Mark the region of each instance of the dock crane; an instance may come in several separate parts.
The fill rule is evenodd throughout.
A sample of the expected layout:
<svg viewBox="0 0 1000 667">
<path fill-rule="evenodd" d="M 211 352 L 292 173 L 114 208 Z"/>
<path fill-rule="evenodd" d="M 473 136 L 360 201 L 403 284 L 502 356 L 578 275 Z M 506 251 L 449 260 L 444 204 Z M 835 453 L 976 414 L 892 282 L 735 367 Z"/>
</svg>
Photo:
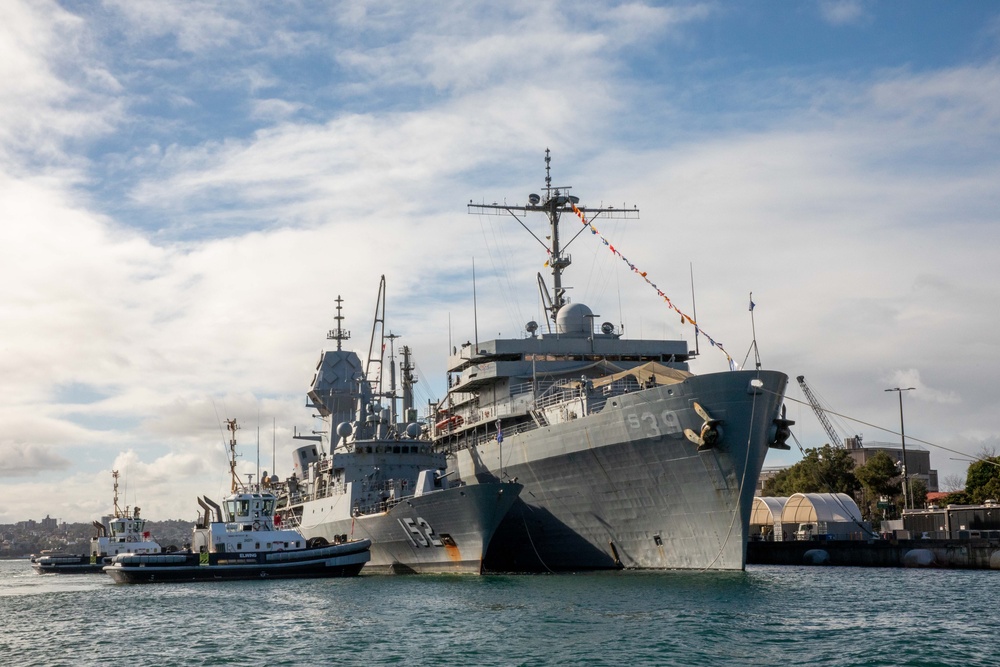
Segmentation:
<svg viewBox="0 0 1000 667">
<path fill-rule="evenodd" d="M 826 415 L 826 411 L 821 407 L 818 400 L 806 383 L 803 374 L 796 378 L 812 409 L 823 426 L 830 439 L 830 446 L 837 448 L 844 448 L 844 442 L 842 438 L 836 431 Z"/>
</svg>

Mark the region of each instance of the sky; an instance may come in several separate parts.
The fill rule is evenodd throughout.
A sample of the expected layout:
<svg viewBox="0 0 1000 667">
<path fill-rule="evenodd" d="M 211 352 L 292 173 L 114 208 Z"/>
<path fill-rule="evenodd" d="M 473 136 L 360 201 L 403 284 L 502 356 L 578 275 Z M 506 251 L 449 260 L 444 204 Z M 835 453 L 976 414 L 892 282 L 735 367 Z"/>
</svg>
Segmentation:
<svg viewBox="0 0 1000 667">
<path fill-rule="evenodd" d="M 367 356 L 380 276 L 387 278 L 386 327 L 414 351 L 418 406 L 444 397 L 446 359 L 451 346 L 474 337 L 521 336 L 527 320 L 543 321 L 536 282 L 545 252 L 512 218 L 469 214 L 468 202 L 522 202 L 544 185 L 545 149 L 551 150 L 553 184 L 570 187 L 585 206 L 638 206 L 639 219 L 595 221 L 601 233 L 720 346 L 699 338 L 694 373 L 727 372 L 726 352 L 743 368 L 760 364 L 789 374 L 786 406 L 799 445 L 818 448 L 830 440 L 794 379 L 801 374 L 829 411 L 839 435 L 861 434 L 866 442 L 899 442 L 901 387 L 907 445 L 926 447 L 943 483 L 962 481 L 971 458 L 1000 448 L 1000 261 L 1000 5 L 988 2 L 822 0 L 797 2 L 381 1 L 319 2 L 6 0 L 0 11 L 0 524 L 46 517 L 87 522 L 111 511 L 113 469 L 121 471 L 120 501 L 154 520 L 195 519 L 199 494 L 220 499 L 228 489 L 225 419 L 239 421 L 240 470 L 291 474 L 292 434 L 319 427 L 304 397 L 341 297 L 350 347 Z M 570 297 L 637 337 L 696 339 L 694 333 L 639 275 L 590 233 L 568 245 Z M 795 445 L 788 453 L 770 452 L 765 466 L 793 465 L 802 455 Z"/>
</svg>

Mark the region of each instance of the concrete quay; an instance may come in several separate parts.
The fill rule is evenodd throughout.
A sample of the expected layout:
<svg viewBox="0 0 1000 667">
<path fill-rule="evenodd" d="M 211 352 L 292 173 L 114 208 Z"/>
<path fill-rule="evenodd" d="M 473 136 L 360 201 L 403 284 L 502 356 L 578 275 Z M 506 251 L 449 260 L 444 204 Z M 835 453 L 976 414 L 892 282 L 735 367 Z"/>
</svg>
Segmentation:
<svg viewBox="0 0 1000 667">
<path fill-rule="evenodd" d="M 961 540 L 913 539 L 899 540 L 874 539 L 869 541 L 851 540 L 770 541 L 750 541 L 747 546 L 747 564 L 856 566 L 865 567 L 909 567 L 1000 570 L 1000 539 Z"/>
</svg>

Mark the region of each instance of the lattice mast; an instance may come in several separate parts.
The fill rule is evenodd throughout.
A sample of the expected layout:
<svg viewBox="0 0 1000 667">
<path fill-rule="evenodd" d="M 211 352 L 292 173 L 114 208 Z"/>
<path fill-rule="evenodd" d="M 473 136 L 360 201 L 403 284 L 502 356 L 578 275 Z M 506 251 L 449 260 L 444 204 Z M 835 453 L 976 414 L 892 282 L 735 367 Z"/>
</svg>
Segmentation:
<svg viewBox="0 0 1000 667">
<path fill-rule="evenodd" d="M 591 208 L 578 205 L 580 198 L 570 194 L 571 186 L 553 186 L 550 169 L 551 157 L 548 147 L 545 152 L 546 173 L 544 195 L 530 194 L 527 205 L 491 204 L 468 204 L 469 213 L 496 215 L 510 214 L 545 248 L 549 256 L 548 264 L 552 274 L 552 291 L 549 295 L 539 272 L 539 283 L 551 323 L 555 321 L 559 309 L 567 303 L 562 278 L 563 271 L 572 263 L 572 257 L 564 251 L 588 226 L 590 222 L 599 217 L 611 219 L 639 219 L 639 208 L 617 208 L 613 206 Z M 559 223 L 561 214 L 565 212 L 574 213 L 578 210 L 587 222 L 565 245 L 561 245 Z M 550 230 L 547 243 L 530 230 L 518 215 L 532 212 L 544 213 L 548 218 Z"/>
<path fill-rule="evenodd" d="M 230 455 L 231 493 L 236 493 L 242 485 L 236 472 L 236 432 L 239 428 L 235 419 L 226 420 L 227 428 L 231 435 L 228 445 Z"/>
</svg>

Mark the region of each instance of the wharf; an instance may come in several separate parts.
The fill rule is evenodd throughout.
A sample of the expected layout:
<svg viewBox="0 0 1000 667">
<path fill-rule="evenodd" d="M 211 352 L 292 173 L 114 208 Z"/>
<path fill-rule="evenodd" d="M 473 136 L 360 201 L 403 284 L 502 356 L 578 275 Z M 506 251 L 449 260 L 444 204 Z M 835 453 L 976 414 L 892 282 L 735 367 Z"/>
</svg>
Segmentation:
<svg viewBox="0 0 1000 667">
<path fill-rule="evenodd" d="M 902 539 L 896 540 L 874 539 L 867 541 L 852 540 L 768 541 L 750 541 L 747 546 L 747 564 L 856 566 L 865 567 L 908 567 L 1000 570 L 1000 539 L 957 540 L 923 539 Z"/>
</svg>

